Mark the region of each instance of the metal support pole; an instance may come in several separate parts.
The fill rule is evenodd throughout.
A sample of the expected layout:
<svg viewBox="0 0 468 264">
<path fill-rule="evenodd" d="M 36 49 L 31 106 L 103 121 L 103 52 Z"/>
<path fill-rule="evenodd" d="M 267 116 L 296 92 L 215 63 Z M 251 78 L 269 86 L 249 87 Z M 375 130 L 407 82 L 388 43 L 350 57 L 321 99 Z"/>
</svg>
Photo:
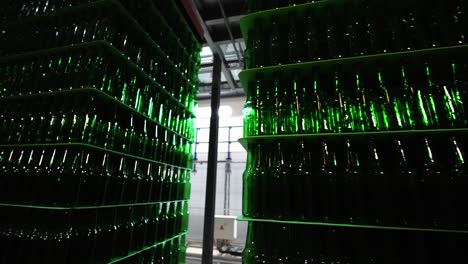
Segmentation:
<svg viewBox="0 0 468 264">
<path fill-rule="evenodd" d="M 224 196 L 224 215 L 230 215 L 230 188 L 231 168 L 231 164 L 230 162 L 226 162 L 225 167 L 225 177 Z"/>
<path fill-rule="evenodd" d="M 196 128 L 195 140 L 194 145 L 195 145 L 194 148 L 194 156 L 193 160 L 196 160 L 194 161 L 198 160 L 197 153 L 197 148 L 199 143 L 198 140 L 198 136 L 200 129 L 201 128 Z"/>
<path fill-rule="evenodd" d="M 226 160 L 230 161 L 231 159 L 232 161 L 230 148 L 231 146 L 231 131 L 232 127 L 230 125 L 228 128 L 228 143 L 227 156 Z"/>
<path fill-rule="evenodd" d="M 221 59 L 219 53 L 213 53 L 213 60 L 214 63 L 213 72 L 211 107 L 210 131 L 209 140 L 208 160 L 207 173 L 206 190 L 204 224 L 203 243 L 202 264 L 211 264 L 213 257 L 214 223 L 215 206 L 216 196 L 216 185 L 217 167 L 218 137 L 219 117 L 218 113 L 220 104 L 220 94 L 221 72 Z"/>
</svg>

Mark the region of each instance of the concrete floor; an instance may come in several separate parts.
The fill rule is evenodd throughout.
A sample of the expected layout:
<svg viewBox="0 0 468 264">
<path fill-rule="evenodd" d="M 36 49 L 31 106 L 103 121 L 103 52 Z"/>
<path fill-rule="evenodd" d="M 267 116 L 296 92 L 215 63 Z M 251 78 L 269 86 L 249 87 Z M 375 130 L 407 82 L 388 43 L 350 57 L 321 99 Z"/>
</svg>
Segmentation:
<svg viewBox="0 0 468 264">
<path fill-rule="evenodd" d="M 213 251 L 213 264 L 235 264 L 242 263 L 242 261 L 241 257 L 233 256 L 229 254 L 223 254 L 214 248 Z M 201 262 L 202 250 L 201 245 L 198 246 L 196 245 L 192 246 L 188 246 L 187 251 L 186 264 L 200 264 Z"/>
</svg>

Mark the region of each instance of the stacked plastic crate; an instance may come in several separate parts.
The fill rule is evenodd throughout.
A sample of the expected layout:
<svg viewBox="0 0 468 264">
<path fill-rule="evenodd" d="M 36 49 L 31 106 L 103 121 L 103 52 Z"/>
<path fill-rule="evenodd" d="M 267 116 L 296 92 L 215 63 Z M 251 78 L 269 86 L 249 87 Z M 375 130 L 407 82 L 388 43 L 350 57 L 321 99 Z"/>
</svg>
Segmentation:
<svg viewBox="0 0 468 264">
<path fill-rule="evenodd" d="M 243 220 L 250 221 L 243 263 L 438 263 L 467 261 L 468 255 L 464 249 L 468 243 L 468 215 L 465 209 L 468 169 L 465 161 L 468 149 L 466 108 L 467 96 L 467 48 L 468 2 L 435 0 L 428 1 L 340 0 L 303 1 L 247 1 L 250 13 L 241 19 L 241 27 L 247 45 L 245 70 L 239 75 L 248 97 L 243 110 L 245 138 L 241 140 L 249 153 L 243 180 Z"/>
<path fill-rule="evenodd" d="M 185 261 L 185 234 L 187 230 L 193 134 L 193 109 L 197 92 L 197 75 L 200 62 L 199 53 L 201 47 L 174 1 L 138 1 L 122 0 L 84 1 L 12 1 L 2 4 L 0 34 L 0 205 L 3 216 L 0 221 L 0 263 L 180 263 Z"/>
</svg>

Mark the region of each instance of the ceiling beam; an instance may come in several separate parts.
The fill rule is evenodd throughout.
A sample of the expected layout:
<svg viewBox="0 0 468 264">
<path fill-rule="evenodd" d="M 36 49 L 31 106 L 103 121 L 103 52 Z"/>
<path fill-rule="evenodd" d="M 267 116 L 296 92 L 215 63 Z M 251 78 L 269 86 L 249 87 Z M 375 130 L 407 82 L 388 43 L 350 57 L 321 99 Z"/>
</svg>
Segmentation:
<svg viewBox="0 0 468 264">
<path fill-rule="evenodd" d="M 231 44 L 232 42 L 229 38 L 228 40 L 216 41 L 214 43 L 219 46 L 222 45 Z M 234 40 L 237 42 L 242 42 L 245 40 L 242 38 L 235 38 Z M 208 46 L 210 46 L 206 43 L 203 44 L 204 47 Z"/>
<path fill-rule="evenodd" d="M 245 93 L 243 89 L 241 88 L 231 89 L 230 90 L 224 82 L 224 85 L 221 86 L 221 96 L 222 98 L 231 97 L 238 97 L 245 96 Z M 211 90 L 203 90 L 205 91 L 200 91 L 200 92 L 197 96 L 197 100 L 209 99 L 211 96 Z"/>
<path fill-rule="evenodd" d="M 239 63 L 239 61 L 237 60 L 227 60 L 226 62 L 229 66 L 230 68 L 237 67 L 238 67 Z M 201 69 L 211 67 L 213 67 L 213 63 L 204 63 L 200 65 L 200 67 Z"/>
<path fill-rule="evenodd" d="M 205 21 L 205 23 L 208 27 L 209 26 L 221 25 L 225 23 L 225 19 L 223 18 L 219 18 L 217 19 L 213 19 Z M 233 16 L 227 17 L 230 23 L 240 23 L 240 21 L 241 15 L 236 15 L 238 16 Z"/>
<path fill-rule="evenodd" d="M 211 92 L 211 83 L 200 83 L 199 86 L 199 92 L 202 93 L 207 93 Z M 230 88 L 227 82 L 223 81 L 221 83 L 221 91 L 230 90 Z M 240 80 L 237 80 L 236 83 L 239 87 L 235 89 L 244 89 L 240 87 Z"/>
<path fill-rule="evenodd" d="M 231 30 L 230 21 L 227 15 L 226 14 L 222 3 L 221 0 L 217 0 L 219 7 L 223 17 L 225 26 L 228 32 L 230 40 L 231 40 L 236 55 L 239 61 L 242 61 L 241 56 L 243 56 L 240 45 L 240 43 L 238 47 L 237 44 L 235 41 Z"/>
<path fill-rule="evenodd" d="M 226 61 L 223 53 L 217 44 L 214 42 L 209 30 L 207 26 L 201 16 L 198 10 L 195 6 L 194 0 L 190 1 L 187 1 L 192 5 L 195 16 L 198 20 L 204 32 L 204 36 L 207 43 L 211 49 L 214 56 L 219 56 L 221 60 L 222 70 L 223 74 L 229 85 L 231 89 L 233 89 L 237 88 L 237 86 L 233 76 L 230 70 Z"/>
</svg>

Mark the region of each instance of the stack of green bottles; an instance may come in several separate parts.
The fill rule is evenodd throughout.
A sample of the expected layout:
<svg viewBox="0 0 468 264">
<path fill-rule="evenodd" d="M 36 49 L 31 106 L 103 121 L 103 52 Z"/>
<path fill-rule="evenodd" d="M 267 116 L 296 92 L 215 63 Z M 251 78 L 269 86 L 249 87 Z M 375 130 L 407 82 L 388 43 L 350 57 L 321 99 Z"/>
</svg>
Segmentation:
<svg viewBox="0 0 468 264">
<path fill-rule="evenodd" d="M 249 26 L 243 32 L 247 44 L 245 68 L 253 68 L 358 56 L 459 45 L 467 43 L 468 9 L 468 2 L 461 0 L 444 1 L 434 0 L 428 0 L 423 3 L 418 0 L 397 1 L 371 0 L 322 0 L 294 7 L 260 12 L 255 15 L 246 17 L 243 23 Z M 247 1 L 252 5 L 276 5 L 273 1 Z"/>
<path fill-rule="evenodd" d="M 468 68 L 468 45 L 442 48 L 349 58 L 246 70 L 240 74 L 246 82 L 247 100 L 243 110 L 244 118 L 244 136 L 283 134 L 303 134 L 378 131 L 421 129 L 460 128 L 467 126 L 466 114 L 464 108 L 464 102 L 468 100 L 466 88 Z"/>
<path fill-rule="evenodd" d="M 270 136 L 263 139 L 251 139 L 246 142 L 249 150 L 246 170 L 244 174 L 244 194 L 243 216 L 254 218 L 293 221 L 314 221 L 328 223 L 436 228 L 459 230 L 468 230 L 468 215 L 464 209 L 467 196 L 468 172 L 465 162 L 468 144 L 465 138 L 467 129 L 460 129 L 455 132 L 451 130 L 418 131 L 414 133 L 368 133 L 366 137 L 355 133 L 315 135 L 306 138 L 298 136 L 285 139 L 279 136 Z"/>
<path fill-rule="evenodd" d="M 468 101 L 466 88 L 468 68 L 468 46 L 465 39 L 468 17 L 466 1 L 433 0 L 422 3 L 416 0 L 402 1 L 366 0 L 348 1 L 341 0 L 303 1 L 253 1 L 247 1 L 250 14 L 241 19 L 241 28 L 247 44 L 245 63 L 246 69 L 239 75 L 247 96 L 243 110 L 244 122 L 244 138 L 240 140 L 247 151 L 247 165 L 243 175 L 243 215 L 240 220 L 249 221 L 247 240 L 243 256 L 243 263 L 331 263 L 362 264 L 381 263 L 404 264 L 409 263 L 434 264 L 457 260 L 468 261 L 464 248 L 468 245 L 468 216 L 465 209 L 468 169 L 465 159 L 468 152 L 468 124 L 464 102 Z"/>
<path fill-rule="evenodd" d="M 247 242 L 243 257 L 243 263 L 303 263 L 322 264 L 326 263 L 341 264 L 359 263 L 364 264 L 416 263 L 420 264 L 437 263 L 455 263 L 461 260 L 466 261 L 465 249 L 468 242 L 468 233 L 424 232 L 410 232 L 404 230 L 357 228 L 334 226 L 323 226 L 276 223 L 253 221 L 248 224 Z"/>
<path fill-rule="evenodd" d="M 175 2 L 114 0 L 83 1 L 7 1 L 1 5 L 0 18 L 0 158 L 0 206 L 6 215 L 0 221 L 0 263 L 185 263 L 186 235 L 188 225 L 192 152 L 194 133 L 194 114 L 201 46 Z"/>
<path fill-rule="evenodd" d="M 49 23 L 49 26 L 43 25 L 42 31 L 47 31 L 48 37 L 67 36 L 62 39 L 49 39 L 49 42 L 56 41 L 83 41 L 90 38 L 112 37 L 112 35 L 94 35 L 99 32 L 109 33 L 123 27 L 125 31 L 118 33 L 121 40 L 132 35 L 141 37 L 149 36 L 164 53 L 164 59 L 168 59 L 182 72 L 193 81 L 197 80 L 197 70 L 201 61 L 200 54 L 201 46 L 174 1 L 166 1 L 144 0 L 139 1 L 123 0 L 81 0 L 75 1 L 67 0 L 65 1 L 35 1 L 12 2 L 3 7 L 0 13 L 0 21 L 8 22 L 7 25 L 19 23 L 30 23 L 29 18 L 34 17 L 38 22 Z M 35 31 L 18 37 L 32 38 L 41 32 Z M 74 23 L 68 31 L 62 23 Z M 140 39 L 138 45 L 146 45 L 145 41 Z M 113 23 L 113 28 L 109 28 L 109 23 Z M 35 43 L 35 45 L 45 45 L 45 43 Z M 75 35 L 75 39 L 70 39 L 71 35 Z M 1 34 L 8 34 L 8 32 L 1 32 Z M 132 52 L 138 52 L 137 48 Z"/>
<path fill-rule="evenodd" d="M 172 263 L 183 263 L 184 259 L 179 257 L 179 250 L 185 250 L 185 236 L 187 229 L 188 201 L 174 201 L 161 203 L 131 204 L 113 206 L 63 207 L 42 207 L 1 205 L 7 216 L 0 221 L 0 236 L 9 238 L 6 242 L 2 238 L 1 263 L 112 263 L 116 262 L 134 260 L 126 263 Z M 147 260 L 138 260 L 143 258 Z"/>
</svg>

